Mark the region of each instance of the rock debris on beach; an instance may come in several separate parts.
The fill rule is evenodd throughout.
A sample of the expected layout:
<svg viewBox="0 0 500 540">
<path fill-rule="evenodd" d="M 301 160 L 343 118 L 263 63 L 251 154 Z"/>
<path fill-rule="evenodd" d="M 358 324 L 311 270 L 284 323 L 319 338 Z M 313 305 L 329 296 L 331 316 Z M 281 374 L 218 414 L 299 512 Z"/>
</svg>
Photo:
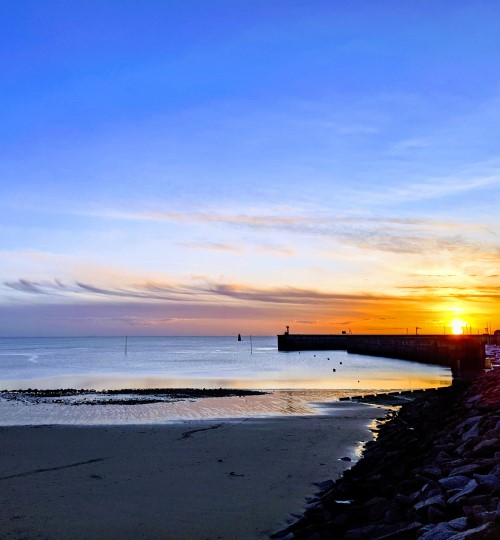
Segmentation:
<svg viewBox="0 0 500 540">
<path fill-rule="evenodd" d="M 177 401 L 189 399 L 197 399 L 215 397 L 240 397 L 265 394 L 263 391 L 230 389 L 193 389 L 189 388 L 179 389 L 168 389 L 160 388 L 105 390 L 97 391 L 93 389 L 30 389 L 24 390 L 6 390 L 0 391 L 0 398 L 9 401 L 15 401 L 35 405 L 40 403 L 66 405 L 135 405 Z"/>
<path fill-rule="evenodd" d="M 306 540 L 340 539 L 351 540 L 477 540 L 499 540 L 500 534 L 500 367 L 483 374 L 470 383 L 462 383 L 430 392 L 410 403 L 403 405 L 390 421 L 380 426 L 377 440 L 367 444 L 363 458 L 334 484 L 323 489 L 303 517 L 286 529 L 275 534 L 274 538 Z"/>
</svg>

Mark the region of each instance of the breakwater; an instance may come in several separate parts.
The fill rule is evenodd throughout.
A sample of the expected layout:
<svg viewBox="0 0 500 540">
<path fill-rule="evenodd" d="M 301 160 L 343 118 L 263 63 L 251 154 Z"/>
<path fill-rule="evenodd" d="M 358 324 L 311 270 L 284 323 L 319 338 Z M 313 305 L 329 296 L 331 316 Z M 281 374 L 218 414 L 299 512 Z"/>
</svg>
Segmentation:
<svg viewBox="0 0 500 540">
<path fill-rule="evenodd" d="M 500 369 L 493 369 L 482 374 L 473 381 L 426 392 L 423 396 L 402 406 L 399 413 L 391 413 L 390 421 L 379 425 L 377 439 L 367 444 L 363 458 L 334 483 L 325 484 L 302 518 L 273 537 L 291 540 L 383 540 L 467 540 L 483 539 L 491 540 L 500 538 L 500 467 L 498 445 L 500 434 Z"/>
<path fill-rule="evenodd" d="M 345 350 L 350 353 L 401 359 L 439 365 L 451 368 L 454 377 L 460 377 L 479 372 L 489 366 L 485 350 L 488 337 L 477 335 L 417 335 L 413 336 L 405 335 L 362 335 L 344 334 L 338 335 L 291 334 L 287 332 L 278 336 L 278 350 L 283 351 L 318 350 Z"/>
</svg>

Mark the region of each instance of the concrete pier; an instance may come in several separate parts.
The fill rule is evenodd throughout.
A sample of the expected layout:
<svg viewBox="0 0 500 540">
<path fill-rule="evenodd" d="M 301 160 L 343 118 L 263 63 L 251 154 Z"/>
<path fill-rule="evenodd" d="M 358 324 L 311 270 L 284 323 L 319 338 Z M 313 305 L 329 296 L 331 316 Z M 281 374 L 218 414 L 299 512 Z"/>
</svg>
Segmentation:
<svg viewBox="0 0 500 540">
<path fill-rule="evenodd" d="M 451 368 L 454 377 L 461 377 L 479 372 L 488 367 L 485 351 L 487 336 L 465 335 L 356 335 L 348 334 L 338 335 L 286 334 L 278 335 L 278 350 L 283 351 L 316 350 L 345 350 L 349 353 L 410 360 L 423 363 L 435 364 Z"/>
</svg>

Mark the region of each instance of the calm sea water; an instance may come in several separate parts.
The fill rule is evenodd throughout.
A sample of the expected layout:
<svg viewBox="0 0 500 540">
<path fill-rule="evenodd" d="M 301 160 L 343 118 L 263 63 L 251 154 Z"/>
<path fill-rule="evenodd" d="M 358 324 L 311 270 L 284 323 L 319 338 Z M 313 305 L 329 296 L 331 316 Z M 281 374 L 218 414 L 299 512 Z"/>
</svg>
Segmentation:
<svg viewBox="0 0 500 540">
<path fill-rule="evenodd" d="M 450 371 L 445 368 L 399 360 L 348 354 L 344 351 L 278 352 L 276 337 L 244 337 L 240 343 L 233 337 L 128 337 L 126 348 L 125 338 L 108 337 L 64 338 L 0 338 L 0 389 L 55 388 L 88 388 L 101 389 L 176 387 L 209 388 L 278 389 L 372 389 L 376 390 L 425 388 L 448 385 L 451 381 Z"/>
</svg>

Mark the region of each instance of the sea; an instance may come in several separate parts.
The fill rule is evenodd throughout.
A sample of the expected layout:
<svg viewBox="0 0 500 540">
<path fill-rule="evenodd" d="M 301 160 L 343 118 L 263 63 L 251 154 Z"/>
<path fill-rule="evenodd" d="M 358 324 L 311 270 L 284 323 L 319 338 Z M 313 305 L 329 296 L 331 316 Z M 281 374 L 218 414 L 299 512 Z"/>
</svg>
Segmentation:
<svg viewBox="0 0 500 540">
<path fill-rule="evenodd" d="M 321 403 L 337 400 L 341 397 L 396 390 L 413 390 L 451 385 L 451 372 L 448 368 L 401 360 L 350 354 L 345 351 L 318 351 L 278 352 L 276 336 L 243 336 L 241 342 L 235 337 L 129 337 L 0 338 L 0 425 L 37 424 L 136 424 L 212 418 L 241 418 L 278 415 L 317 414 Z M 36 389 L 64 389 L 68 388 L 102 390 L 157 388 L 215 388 L 263 390 L 264 394 L 257 396 L 173 400 L 173 402 L 130 405 L 75 406 L 67 403 L 38 403 L 7 400 L 1 391 Z"/>
</svg>

